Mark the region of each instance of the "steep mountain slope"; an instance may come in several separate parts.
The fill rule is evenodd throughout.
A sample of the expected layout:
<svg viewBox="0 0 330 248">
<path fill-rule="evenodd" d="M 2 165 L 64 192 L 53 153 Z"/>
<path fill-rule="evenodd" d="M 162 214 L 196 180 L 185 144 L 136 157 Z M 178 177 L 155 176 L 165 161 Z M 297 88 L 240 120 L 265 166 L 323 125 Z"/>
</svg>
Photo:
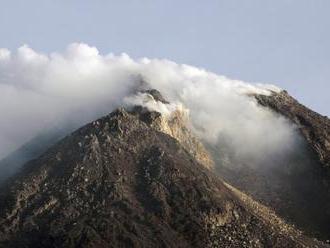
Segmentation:
<svg viewBox="0 0 330 248">
<path fill-rule="evenodd" d="M 256 98 L 260 104 L 273 110 L 289 119 L 297 126 L 299 131 L 304 138 L 306 145 L 300 150 L 303 161 L 299 161 L 295 168 L 291 168 L 295 185 L 298 185 L 297 189 L 300 191 L 302 197 L 306 199 L 306 206 L 310 206 L 312 212 L 311 216 L 314 220 L 314 225 L 311 229 L 319 230 L 319 237 L 329 240 L 330 236 L 329 229 L 330 231 L 330 119 L 313 111 L 301 104 L 285 91 L 278 93 L 274 93 L 269 96 L 258 95 Z M 306 216 L 301 217 L 306 219 Z M 305 224 L 310 226 L 310 223 Z"/>
<path fill-rule="evenodd" d="M 269 210 L 230 186 L 223 183 L 198 161 L 198 149 L 194 152 L 187 150 L 187 145 L 196 141 L 188 142 L 189 138 L 185 138 L 186 147 L 159 128 L 159 114 L 142 108 L 127 111 L 120 109 L 76 131 L 58 143 L 37 159 L 30 161 L 21 172 L 6 183 L 1 190 L 0 203 L 0 246 L 5 247 L 327 247 L 325 245 L 305 237 L 293 228 L 287 225 Z"/>
<path fill-rule="evenodd" d="M 291 120 L 298 128 L 300 135 L 300 139 L 296 146 L 286 153 L 274 158 L 270 158 L 260 165 L 250 164 L 246 161 L 224 160 L 227 151 L 221 153 L 217 152 L 222 149 L 218 147 L 209 147 L 212 154 L 216 162 L 218 172 L 225 180 L 239 189 L 247 193 L 260 202 L 274 209 L 279 215 L 295 225 L 306 233 L 324 240 L 330 240 L 330 181 L 329 158 L 330 152 L 329 148 L 330 126 L 330 120 L 326 117 L 320 115 L 300 104 L 286 92 L 283 91 L 279 93 L 273 92 L 270 96 L 262 95 L 254 95 L 259 104 Z"/>
<path fill-rule="evenodd" d="M 39 156 L 47 150 L 50 146 L 54 144 L 58 141 L 65 136 L 64 130 L 53 129 L 39 135 L 28 142 L 4 158 L 0 160 L 0 168 L 1 172 L 0 177 L 0 184 L 7 178 L 14 174 L 20 167 L 30 160 L 35 158 Z"/>
</svg>

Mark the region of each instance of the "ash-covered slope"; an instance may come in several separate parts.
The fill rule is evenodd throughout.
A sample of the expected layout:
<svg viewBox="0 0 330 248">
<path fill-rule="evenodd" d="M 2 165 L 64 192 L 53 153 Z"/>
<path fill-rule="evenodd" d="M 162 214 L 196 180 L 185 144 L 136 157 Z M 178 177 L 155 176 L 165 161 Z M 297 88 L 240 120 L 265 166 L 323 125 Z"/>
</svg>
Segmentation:
<svg viewBox="0 0 330 248">
<path fill-rule="evenodd" d="M 272 94 L 268 96 L 261 95 L 257 95 L 256 98 L 260 104 L 273 110 L 289 119 L 297 125 L 298 129 L 305 141 L 305 148 L 303 145 L 301 151 L 301 157 L 304 161 L 289 161 L 297 164 L 291 168 L 290 176 L 294 181 L 295 190 L 300 193 L 300 197 L 296 197 L 298 203 L 303 198 L 305 203 L 300 209 L 309 208 L 309 217 L 306 213 L 299 217 L 305 221 L 306 230 L 324 239 L 330 240 L 330 149 L 330 119 L 313 111 L 301 104 L 295 99 L 289 95 L 286 91 Z M 297 213 L 299 208 L 297 205 L 296 211 Z M 311 219 L 311 222 L 305 220 Z"/>
<path fill-rule="evenodd" d="M 119 109 L 113 113 L 83 127 L 61 141 L 41 156 L 25 165 L 23 170 L 2 187 L 0 199 L 0 247 L 7 247 L 323 247 L 323 244 L 306 238 L 293 228 L 285 224 L 270 211 L 233 188 L 224 184 L 198 161 L 178 140 L 153 127 L 158 115 L 152 112 Z"/>
<path fill-rule="evenodd" d="M 216 149 L 213 147 L 209 148 L 217 164 L 217 169 L 220 175 L 228 182 L 239 189 L 247 193 L 260 202 L 272 208 L 282 217 L 296 226 L 310 236 L 326 240 L 330 240 L 330 170 L 329 166 L 330 150 L 330 120 L 326 117 L 320 115 L 304 106 L 297 101 L 286 92 L 283 91 L 278 93 L 274 92 L 270 95 L 254 95 L 259 104 L 275 112 L 279 115 L 284 116 L 297 126 L 297 131 L 300 136 L 297 144 L 285 153 L 275 157 L 270 157 L 259 165 L 251 164 L 247 161 L 224 161 L 224 157 L 225 153 L 221 154 L 217 153 L 221 148 Z"/>
<path fill-rule="evenodd" d="M 295 99 L 289 95 L 286 91 L 282 91 L 279 93 L 274 93 L 269 96 L 261 95 L 257 95 L 256 97 L 259 103 L 262 105 L 269 107 L 273 110 L 287 117 L 293 122 L 298 125 L 301 132 L 309 144 L 318 156 L 320 161 L 325 167 L 330 168 L 330 119 L 317 113 L 313 111 L 301 104 Z"/>
</svg>

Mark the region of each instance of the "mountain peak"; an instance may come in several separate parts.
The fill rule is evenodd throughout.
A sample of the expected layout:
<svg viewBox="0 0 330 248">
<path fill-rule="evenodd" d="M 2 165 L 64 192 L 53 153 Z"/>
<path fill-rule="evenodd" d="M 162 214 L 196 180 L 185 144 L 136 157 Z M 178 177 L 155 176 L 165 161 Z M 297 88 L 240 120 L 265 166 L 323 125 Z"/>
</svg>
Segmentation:
<svg viewBox="0 0 330 248">
<path fill-rule="evenodd" d="M 187 133 L 182 130 L 181 119 L 167 120 L 168 130 L 162 126 L 159 113 L 146 122 L 145 117 L 146 112 L 128 111 L 122 107 L 110 114 L 79 129 L 59 142 L 40 157 L 27 163 L 21 172 L 10 180 L 2 189 L 0 200 L 0 244 L 7 247 L 78 247 L 102 247 L 107 246 L 124 247 L 255 247 L 283 245 L 287 247 L 301 247 L 319 243 L 304 237 L 292 228 L 287 228 L 284 224 L 274 223 L 258 210 L 258 204 L 254 202 L 255 211 L 251 212 L 251 206 L 241 199 L 239 195 L 226 186 L 204 166 L 199 163 L 194 153 L 186 148 L 193 140 L 179 138 Z"/>
</svg>

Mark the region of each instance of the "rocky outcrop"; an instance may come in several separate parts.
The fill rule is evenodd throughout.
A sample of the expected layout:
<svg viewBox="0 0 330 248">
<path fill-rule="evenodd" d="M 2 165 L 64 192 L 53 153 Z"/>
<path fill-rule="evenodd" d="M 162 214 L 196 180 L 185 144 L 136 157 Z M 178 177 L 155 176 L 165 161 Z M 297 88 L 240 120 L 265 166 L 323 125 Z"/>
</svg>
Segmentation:
<svg viewBox="0 0 330 248">
<path fill-rule="evenodd" d="M 178 108 L 174 110 L 168 115 L 164 115 L 158 112 L 149 110 L 145 107 L 141 106 L 135 106 L 130 113 L 138 115 L 140 119 L 146 123 L 152 128 L 169 135 L 179 141 L 182 146 L 200 163 L 209 169 L 214 169 L 214 163 L 211 156 L 205 148 L 203 144 L 191 133 L 190 128 L 189 116 L 186 110 L 182 108 Z M 169 104 L 168 100 L 165 100 L 159 91 L 153 89 L 151 90 L 145 90 L 140 92 L 149 94 L 149 101 L 160 102 L 164 104 Z"/>
</svg>

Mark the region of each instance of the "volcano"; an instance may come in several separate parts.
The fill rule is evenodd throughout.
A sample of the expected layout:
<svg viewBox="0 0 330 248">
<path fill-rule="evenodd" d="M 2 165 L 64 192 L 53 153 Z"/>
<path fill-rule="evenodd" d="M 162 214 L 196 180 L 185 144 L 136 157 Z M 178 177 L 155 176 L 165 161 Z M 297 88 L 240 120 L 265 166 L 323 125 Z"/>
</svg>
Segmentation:
<svg viewBox="0 0 330 248">
<path fill-rule="evenodd" d="M 213 147 L 200 141 L 190 129 L 186 114 L 178 110 L 168 115 L 137 105 L 118 109 L 105 116 L 82 127 L 62 139 L 46 151 L 36 152 L 36 156 L 24 164 L 19 172 L 9 178 L 1 185 L 0 206 L 0 247 L 329 247 L 326 242 L 330 223 L 329 190 L 329 136 L 330 124 L 329 119 L 307 109 L 284 92 L 274 93 L 269 96 L 254 95 L 260 105 L 284 116 L 297 125 L 305 142 L 304 148 L 310 161 L 301 171 L 299 165 L 300 160 L 295 160 L 288 170 L 288 163 L 278 171 L 266 172 L 255 171 L 252 167 L 225 167 L 222 154 L 218 154 Z M 143 91 L 151 101 L 169 104 L 157 90 Z M 311 181 L 304 188 L 301 182 Z M 291 198 L 289 202 L 285 200 L 285 194 Z"/>
</svg>

